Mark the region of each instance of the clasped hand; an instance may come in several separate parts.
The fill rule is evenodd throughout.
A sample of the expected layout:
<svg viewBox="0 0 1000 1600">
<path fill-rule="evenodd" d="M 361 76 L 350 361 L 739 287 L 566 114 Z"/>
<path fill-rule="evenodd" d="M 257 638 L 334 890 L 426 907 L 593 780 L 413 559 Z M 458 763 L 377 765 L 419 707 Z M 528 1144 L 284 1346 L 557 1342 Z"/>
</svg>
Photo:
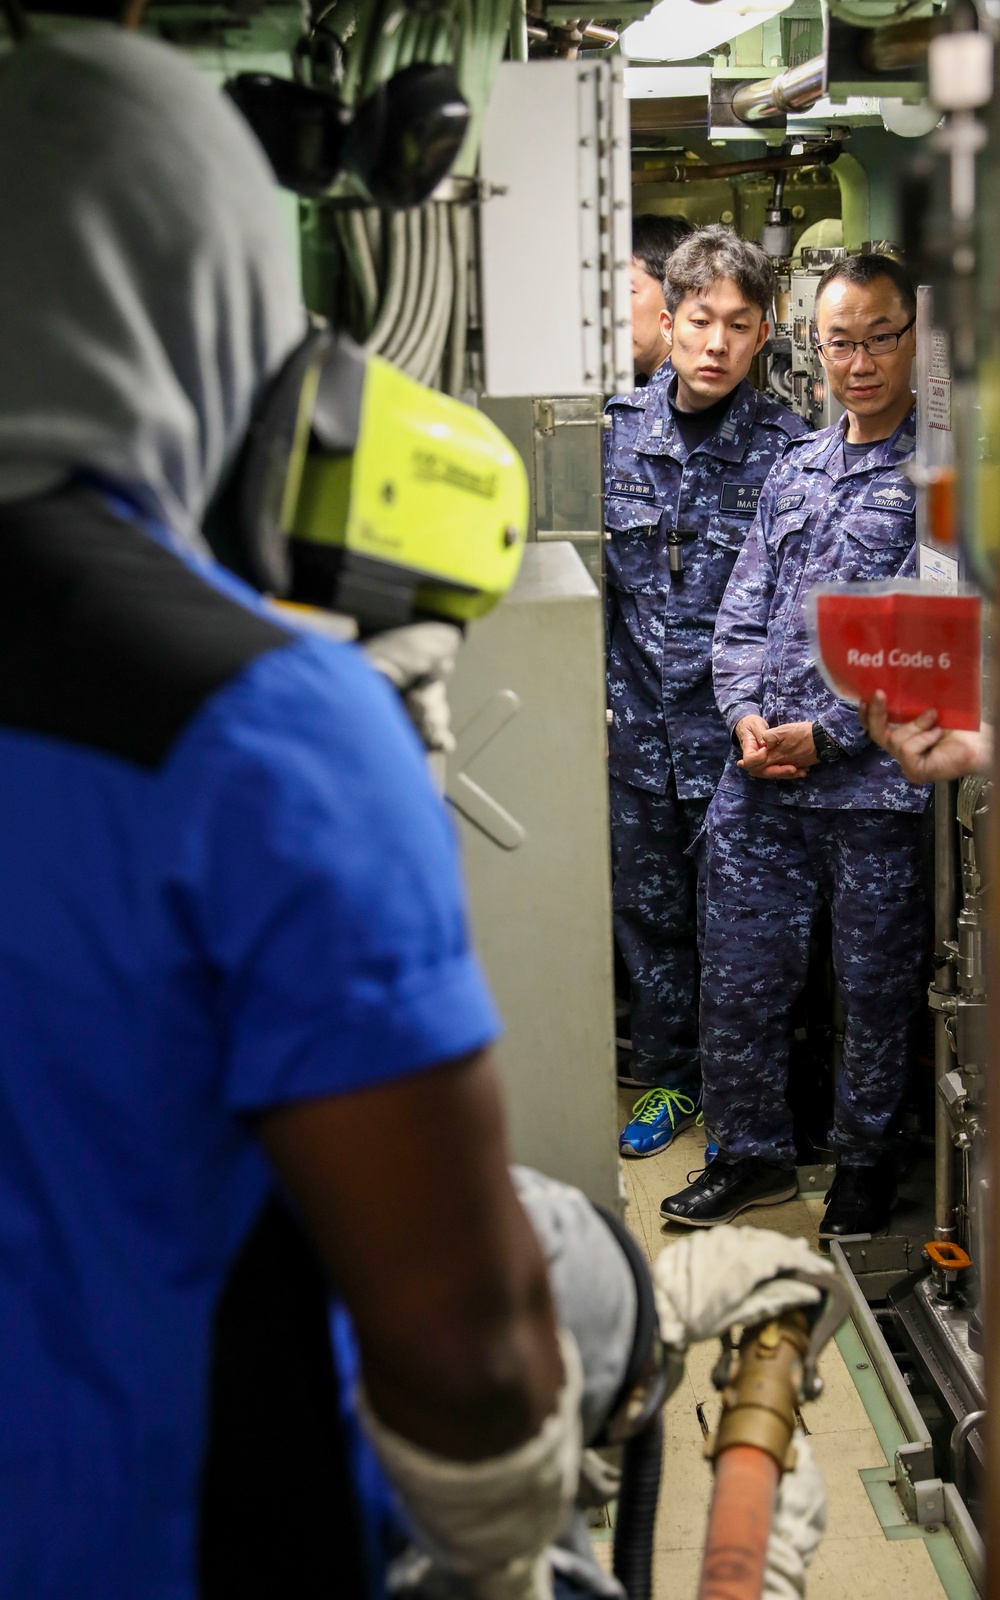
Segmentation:
<svg viewBox="0 0 1000 1600">
<path fill-rule="evenodd" d="M 771 779 L 793 779 L 801 777 L 818 762 L 811 722 L 796 722 L 771 728 L 763 717 L 753 714 L 741 719 L 734 729 L 742 750 L 742 758 L 737 764 L 752 776 Z"/>
</svg>

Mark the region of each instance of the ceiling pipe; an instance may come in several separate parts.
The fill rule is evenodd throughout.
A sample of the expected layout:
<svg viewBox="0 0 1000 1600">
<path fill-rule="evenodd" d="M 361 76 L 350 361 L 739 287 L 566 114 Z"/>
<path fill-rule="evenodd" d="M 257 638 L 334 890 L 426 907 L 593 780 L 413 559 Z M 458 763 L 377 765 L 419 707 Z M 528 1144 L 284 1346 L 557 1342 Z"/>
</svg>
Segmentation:
<svg viewBox="0 0 1000 1600">
<path fill-rule="evenodd" d="M 550 45 L 559 53 L 574 58 L 578 49 L 608 49 L 617 44 L 619 37 L 618 31 L 589 20 L 581 19 L 561 24 L 549 24 L 544 18 L 530 12 L 527 17 L 527 36 L 532 43 L 545 43 Z"/>
<path fill-rule="evenodd" d="M 737 88 L 732 100 L 732 112 L 739 120 L 751 125 L 780 118 L 790 113 L 803 112 L 815 104 L 824 94 L 826 85 L 826 58 L 821 55 L 786 70 L 773 78 L 749 83 Z"/>
<path fill-rule="evenodd" d="M 825 165 L 834 162 L 842 152 L 844 146 L 838 141 L 831 141 L 800 155 L 778 155 L 727 162 L 691 163 L 649 167 L 633 173 L 633 185 L 649 182 L 680 184 L 702 180 L 719 180 L 755 173 L 775 173 Z"/>
</svg>

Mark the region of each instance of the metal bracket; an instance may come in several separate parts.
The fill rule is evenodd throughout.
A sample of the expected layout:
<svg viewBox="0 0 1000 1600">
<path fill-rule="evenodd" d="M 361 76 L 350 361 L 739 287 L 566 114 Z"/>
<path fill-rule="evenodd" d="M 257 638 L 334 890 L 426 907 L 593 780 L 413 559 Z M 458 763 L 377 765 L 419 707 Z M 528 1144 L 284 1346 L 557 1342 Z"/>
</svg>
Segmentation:
<svg viewBox="0 0 1000 1600">
<path fill-rule="evenodd" d="M 933 1449 L 929 1440 L 903 1444 L 896 1450 L 894 1460 L 895 1486 L 908 1518 L 919 1525 L 940 1524 L 945 1520 L 944 1484 L 934 1473 Z"/>
<path fill-rule="evenodd" d="M 449 774 L 445 793 L 449 802 L 469 821 L 505 850 L 517 849 L 527 837 L 526 829 L 513 816 L 464 770 L 520 710 L 521 700 L 512 690 L 502 690 L 497 692 L 457 734 L 457 747 L 449 762 Z"/>
<path fill-rule="evenodd" d="M 967 1092 L 959 1069 L 954 1069 L 941 1077 L 937 1086 L 938 1092 L 947 1105 L 952 1118 L 959 1117 L 964 1110 L 967 1103 Z"/>
<path fill-rule="evenodd" d="M 596 428 L 601 432 L 611 431 L 612 419 L 602 412 L 592 415 L 566 417 L 557 415 L 555 403 L 551 398 L 535 398 L 533 402 L 534 424 L 535 432 L 541 437 L 552 437 L 557 429 L 571 427 L 581 427 Z M 560 537 L 572 537 L 564 534 Z"/>
</svg>

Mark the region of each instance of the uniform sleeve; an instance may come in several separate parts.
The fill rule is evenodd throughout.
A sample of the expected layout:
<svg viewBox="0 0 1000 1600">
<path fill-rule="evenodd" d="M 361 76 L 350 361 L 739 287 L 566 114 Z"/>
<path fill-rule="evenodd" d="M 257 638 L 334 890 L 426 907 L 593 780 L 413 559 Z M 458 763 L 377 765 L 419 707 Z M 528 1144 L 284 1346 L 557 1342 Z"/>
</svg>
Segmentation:
<svg viewBox="0 0 1000 1600">
<path fill-rule="evenodd" d="M 823 709 L 814 721 L 818 721 L 823 729 L 846 755 L 857 755 L 871 742 L 858 720 L 857 709 L 854 705 L 840 700 L 829 691 L 829 706 Z"/>
<path fill-rule="evenodd" d="M 613 398 L 605 405 L 605 415 L 609 424 L 602 434 L 602 487 L 603 493 L 602 516 L 602 528 L 606 527 L 603 515 L 603 508 L 606 504 L 613 467 L 615 434 L 619 413 Z M 618 615 L 618 607 L 613 584 L 606 581 L 602 584 L 604 603 L 605 657 L 610 656 L 611 644 Z"/>
<path fill-rule="evenodd" d="M 499 1021 L 471 948 L 453 826 L 428 777 L 425 758 L 392 692 L 350 647 L 327 646 L 316 641 L 263 657 L 216 700 L 210 737 L 214 755 L 201 823 L 192 830 L 188 852 L 189 903 L 202 948 L 215 972 L 226 1102 L 240 1112 L 376 1084 L 477 1050 L 497 1035 Z"/>
<path fill-rule="evenodd" d="M 713 644 L 713 678 L 716 702 L 731 734 L 742 717 L 761 714 L 763 664 L 769 614 L 776 581 L 764 533 L 773 514 L 774 495 L 771 488 L 771 474 L 764 483 L 756 515 L 743 548 L 736 560 L 717 616 Z"/>
</svg>

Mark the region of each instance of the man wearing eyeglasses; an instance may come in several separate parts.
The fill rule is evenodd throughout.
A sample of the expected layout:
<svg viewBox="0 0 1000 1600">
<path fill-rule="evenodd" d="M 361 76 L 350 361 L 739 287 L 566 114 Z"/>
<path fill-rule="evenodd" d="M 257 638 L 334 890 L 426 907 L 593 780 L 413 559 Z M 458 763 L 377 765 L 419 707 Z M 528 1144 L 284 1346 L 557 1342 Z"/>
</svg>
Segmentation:
<svg viewBox="0 0 1000 1600">
<path fill-rule="evenodd" d="M 885 256 L 863 255 L 838 261 L 822 278 L 817 290 L 814 337 L 832 391 L 847 413 L 836 425 L 791 443 L 764 483 L 754 528 L 735 566 L 718 615 L 713 652 L 715 696 L 737 747 L 708 814 L 707 903 L 701 1006 L 705 1122 L 720 1155 L 688 1188 L 662 1202 L 665 1218 L 692 1226 L 728 1221 L 750 1207 L 773 1204 L 796 1195 L 795 1148 L 786 1091 L 789 1009 L 804 984 L 811 926 L 821 899 L 832 908 L 834 968 L 846 1007 L 843 1065 L 837 1086 L 833 1133 L 838 1167 L 820 1234 L 829 1237 L 885 1231 L 895 1195 L 894 1137 L 906 1085 L 909 1035 L 920 1005 L 926 918 L 919 869 L 919 833 L 929 790 L 911 787 L 888 755 L 872 743 L 853 711 L 825 686 L 814 664 L 801 602 L 816 583 L 885 580 L 912 573 L 915 559 L 914 490 L 905 470 L 915 444 L 910 372 L 915 350 L 915 292 L 905 270 Z"/>
</svg>

